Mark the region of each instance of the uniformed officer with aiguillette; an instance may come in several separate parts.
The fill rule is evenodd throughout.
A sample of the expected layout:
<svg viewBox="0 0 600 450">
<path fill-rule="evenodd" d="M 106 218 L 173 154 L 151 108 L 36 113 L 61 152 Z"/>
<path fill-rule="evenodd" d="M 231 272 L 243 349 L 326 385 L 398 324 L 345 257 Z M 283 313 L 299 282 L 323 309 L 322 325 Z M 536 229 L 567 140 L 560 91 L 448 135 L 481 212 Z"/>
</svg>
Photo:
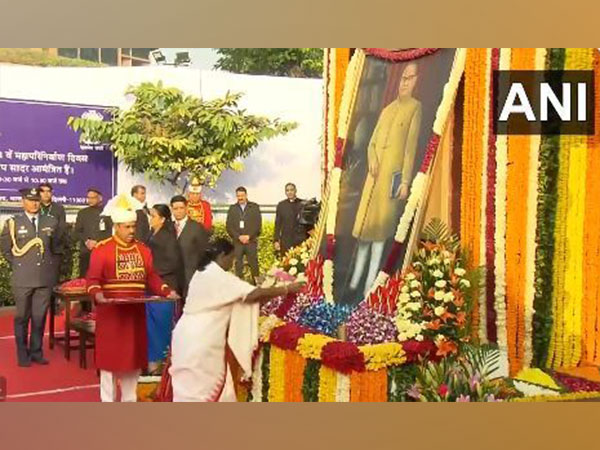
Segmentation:
<svg viewBox="0 0 600 450">
<path fill-rule="evenodd" d="M 43 356 L 42 347 L 46 316 L 55 276 L 53 255 L 59 253 L 61 244 L 57 236 L 57 219 L 52 216 L 40 214 L 40 195 L 37 187 L 20 190 L 22 197 L 23 212 L 5 221 L 0 240 L 0 245 L 2 252 L 12 266 L 11 286 L 16 306 L 16 313 L 14 319 L 14 331 L 17 350 L 18 365 L 22 367 L 29 367 L 32 362 L 44 365 L 49 363 Z M 28 336 L 29 323 L 31 320 L 31 335 Z"/>
</svg>

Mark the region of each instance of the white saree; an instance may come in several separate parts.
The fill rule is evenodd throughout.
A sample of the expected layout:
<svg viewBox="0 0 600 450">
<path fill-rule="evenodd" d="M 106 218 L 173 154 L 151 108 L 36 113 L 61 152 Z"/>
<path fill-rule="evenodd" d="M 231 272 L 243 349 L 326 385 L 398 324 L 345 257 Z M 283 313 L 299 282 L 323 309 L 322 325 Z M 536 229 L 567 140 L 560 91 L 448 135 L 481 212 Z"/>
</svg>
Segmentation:
<svg viewBox="0 0 600 450">
<path fill-rule="evenodd" d="M 171 366 L 169 370 L 172 380 L 174 402 L 189 402 L 236 401 L 231 373 L 225 361 L 225 346 L 228 345 L 243 371 L 245 377 L 250 377 L 252 372 L 252 354 L 258 343 L 258 325 L 259 303 L 244 303 L 244 299 L 255 287 L 241 280 L 231 273 L 224 271 L 217 263 L 211 263 L 202 271 L 196 272 L 191 281 L 183 313 L 173 332 Z"/>
</svg>

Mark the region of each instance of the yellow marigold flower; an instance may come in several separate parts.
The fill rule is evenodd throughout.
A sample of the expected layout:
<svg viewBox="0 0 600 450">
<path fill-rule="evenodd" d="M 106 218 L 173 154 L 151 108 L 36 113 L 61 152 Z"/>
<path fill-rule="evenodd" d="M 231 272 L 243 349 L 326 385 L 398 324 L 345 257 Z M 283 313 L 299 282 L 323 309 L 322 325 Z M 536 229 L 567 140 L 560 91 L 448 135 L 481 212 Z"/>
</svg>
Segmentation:
<svg viewBox="0 0 600 450">
<path fill-rule="evenodd" d="M 322 348 L 328 343 L 334 341 L 335 339 L 328 336 L 318 334 L 306 333 L 298 342 L 297 350 L 301 356 L 307 359 L 315 359 L 320 360 Z"/>
</svg>

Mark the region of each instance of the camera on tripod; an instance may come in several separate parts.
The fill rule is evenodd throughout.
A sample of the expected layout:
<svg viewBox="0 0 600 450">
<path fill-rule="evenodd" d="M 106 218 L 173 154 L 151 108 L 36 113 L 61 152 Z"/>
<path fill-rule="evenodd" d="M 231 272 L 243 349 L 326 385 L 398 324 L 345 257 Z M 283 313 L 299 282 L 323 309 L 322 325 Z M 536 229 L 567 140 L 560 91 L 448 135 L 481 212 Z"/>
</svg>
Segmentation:
<svg viewBox="0 0 600 450">
<path fill-rule="evenodd" d="M 317 222 L 319 215 L 321 206 L 320 202 L 316 200 L 316 198 L 301 201 L 301 207 L 298 216 L 298 220 L 299 224 L 305 227 L 309 231 L 313 229 Z"/>
</svg>

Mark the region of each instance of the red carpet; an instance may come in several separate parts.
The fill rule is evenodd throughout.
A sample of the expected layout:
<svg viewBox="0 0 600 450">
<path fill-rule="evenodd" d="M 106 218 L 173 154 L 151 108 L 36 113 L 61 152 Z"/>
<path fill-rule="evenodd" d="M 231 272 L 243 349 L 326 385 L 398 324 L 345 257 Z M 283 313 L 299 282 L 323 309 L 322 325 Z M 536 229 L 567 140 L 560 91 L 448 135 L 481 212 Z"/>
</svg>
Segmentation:
<svg viewBox="0 0 600 450">
<path fill-rule="evenodd" d="M 64 348 L 60 345 L 55 345 L 53 350 L 48 350 L 48 335 L 44 340 L 44 355 L 50 362 L 48 366 L 33 365 L 28 368 L 22 368 L 17 366 L 14 340 L 12 315 L 1 315 L 0 320 L 0 376 L 4 376 L 7 380 L 7 401 L 72 402 L 94 402 L 99 401 L 99 380 L 96 374 L 96 370 L 93 366 L 93 351 L 88 351 L 88 370 L 79 368 L 77 351 L 71 351 L 71 360 L 67 361 L 64 357 Z M 57 317 L 57 331 L 62 331 L 62 321 Z"/>
</svg>

